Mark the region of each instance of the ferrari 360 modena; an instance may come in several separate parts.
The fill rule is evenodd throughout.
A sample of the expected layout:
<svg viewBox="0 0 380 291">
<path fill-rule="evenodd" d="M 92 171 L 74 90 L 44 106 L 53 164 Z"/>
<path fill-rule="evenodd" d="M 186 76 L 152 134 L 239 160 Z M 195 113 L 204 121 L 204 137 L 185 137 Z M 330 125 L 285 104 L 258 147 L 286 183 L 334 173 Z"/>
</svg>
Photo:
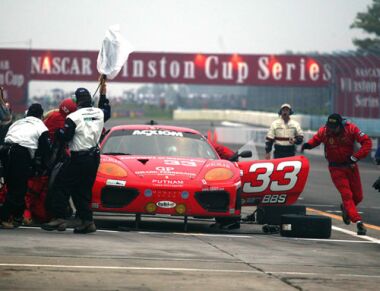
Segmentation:
<svg viewBox="0 0 380 291">
<path fill-rule="evenodd" d="M 101 159 L 93 189 L 92 209 L 97 212 L 109 212 L 139 214 L 156 214 L 189 217 L 202 217 L 231 222 L 240 220 L 241 207 L 245 205 L 289 205 L 295 202 L 303 189 L 307 178 L 309 167 L 307 159 L 302 156 L 282 159 L 235 162 L 221 159 L 213 147 L 201 133 L 192 129 L 180 127 L 157 125 L 124 125 L 111 128 L 100 143 Z"/>
</svg>

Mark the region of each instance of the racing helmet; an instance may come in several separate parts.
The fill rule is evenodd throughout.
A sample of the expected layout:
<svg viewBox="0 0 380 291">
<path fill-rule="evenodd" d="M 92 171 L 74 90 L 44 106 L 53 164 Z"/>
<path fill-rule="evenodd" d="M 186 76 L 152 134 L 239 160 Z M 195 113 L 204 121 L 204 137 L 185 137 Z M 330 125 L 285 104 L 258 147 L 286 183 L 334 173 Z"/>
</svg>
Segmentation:
<svg viewBox="0 0 380 291">
<path fill-rule="evenodd" d="M 293 112 L 291 105 L 286 103 L 284 104 L 282 104 L 278 113 L 278 115 L 281 115 L 282 114 L 282 110 L 286 107 L 287 108 L 289 108 L 290 112 L 289 110 L 289 115 L 290 115 L 294 114 L 294 110 Z"/>
<path fill-rule="evenodd" d="M 59 107 L 59 111 L 62 115 L 66 116 L 71 113 L 75 111 L 76 111 L 77 107 L 76 103 L 70 98 L 66 98 L 60 103 Z"/>
</svg>

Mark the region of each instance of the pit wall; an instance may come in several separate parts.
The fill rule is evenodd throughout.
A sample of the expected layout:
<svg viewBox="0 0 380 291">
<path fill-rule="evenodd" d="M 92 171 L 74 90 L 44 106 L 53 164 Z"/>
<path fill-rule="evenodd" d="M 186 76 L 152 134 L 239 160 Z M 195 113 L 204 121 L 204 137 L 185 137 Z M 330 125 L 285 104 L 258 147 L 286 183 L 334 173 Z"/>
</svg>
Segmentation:
<svg viewBox="0 0 380 291">
<path fill-rule="evenodd" d="M 240 126 L 242 127 L 215 127 L 219 142 L 224 143 L 244 144 L 252 140 L 258 146 L 264 146 L 266 133 L 272 122 L 278 118 L 278 114 L 265 112 L 253 111 L 231 110 L 174 110 L 173 115 L 173 120 L 198 120 L 225 121 L 236 122 L 250 125 L 250 127 Z M 314 134 L 316 130 L 326 122 L 327 116 L 319 116 L 296 114 L 291 118 L 298 121 L 304 131 L 306 141 Z M 378 146 L 378 137 L 380 137 L 380 120 L 375 119 L 351 118 L 349 120 L 355 123 L 362 131 L 366 133 L 372 138 L 373 144 L 372 157 Z M 323 147 L 320 146 L 312 151 L 308 151 L 312 154 L 323 155 Z"/>
</svg>

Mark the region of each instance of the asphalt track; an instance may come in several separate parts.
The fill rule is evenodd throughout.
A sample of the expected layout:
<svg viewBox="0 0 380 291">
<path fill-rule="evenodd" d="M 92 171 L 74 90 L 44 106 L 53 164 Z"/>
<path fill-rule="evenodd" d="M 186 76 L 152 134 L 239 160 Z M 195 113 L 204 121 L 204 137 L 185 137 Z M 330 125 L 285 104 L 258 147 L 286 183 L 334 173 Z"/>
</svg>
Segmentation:
<svg viewBox="0 0 380 291">
<path fill-rule="evenodd" d="M 377 290 L 380 282 L 380 233 L 379 222 L 380 194 L 370 187 L 380 171 L 376 166 L 368 162 L 361 162 L 360 167 L 365 197 L 359 208 L 364 220 L 368 225 L 368 236 L 357 237 L 354 225 L 345 226 L 341 221 L 339 208 L 340 198 L 332 183 L 323 157 L 308 155 L 311 166 L 308 182 L 299 203 L 308 206 L 308 213 L 331 216 L 333 223 L 333 231 L 330 240 L 282 238 L 279 234 L 264 234 L 259 225 L 243 224 L 240 230 L 221 230 L 210 227 L 212 221 L 190 220 L 188 231 L 184 232 L 182 220 L 144 217 L 136 230 L 133 217 L 117 216 L 97 216 L 97 223 L 99 230 L 93 235 L 74 235 L 70 229 L 64 232 L 47 232 L 35 227 L 25 227 L 14 230 L 0 230 L 0 290 L 193 290 L 217 289 L 224 290 Z M 165 123 L 184 125 L 206 132 L 210 127 L 210 122 L 180 122 L 166 121 Z M 243 213 L 249 214 L 253 209 L 246 208 Z M 128 120 L 129 125 L 135 122 Z M 125 121 L 111 121 L 116 123 Z"/>
</svg>

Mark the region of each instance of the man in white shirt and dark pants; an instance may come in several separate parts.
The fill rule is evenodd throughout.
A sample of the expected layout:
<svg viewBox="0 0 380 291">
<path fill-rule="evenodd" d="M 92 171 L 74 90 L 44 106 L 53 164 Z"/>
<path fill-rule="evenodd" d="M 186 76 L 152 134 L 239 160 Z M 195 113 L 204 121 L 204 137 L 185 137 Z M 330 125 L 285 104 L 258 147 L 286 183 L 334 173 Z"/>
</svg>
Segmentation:
<svg viewBox="0 0 380 291">
<path fill-rule="evenodd" d="M 0 210 L 0 218 L 2 228 L 11 229 L 21 224 L 25 207 L 25 195 L 27 191 L 27 185 L 33 164 L 33 160 L 37 154 L 40 159 L 44 162 L 49 158 L 50 152 L 50 144 L 48 130 L 44 123 L 42 122 L 43 110 L 40 104 L 34 103 L 29 107 L 26 117 L 15 122 L 11 125 L 5 138 L 5 146 L 9 147 L 8 152 L 8 156 L 5 167 L 6 169 L 6 183 L 8 192 L 4 204 Z"/>
<path fill-rule="evenodd" d="M 88 90 L 84 88 L 78 88 L 75 93 L 76 101 L 78 109 L 66 117 L 64 128 L 57 132 L 56 138 L 63 142 L 67 142 L 70 150 L 71 156 L 69 161 L 63 165 L 61 170 L 57 177 L 54 191 L 64 191 L 56 197 L 72 197 L 78 216 L 81 220 L 81 224 L 74 228 L 74 233 L 89 233 L 97 231 L 93 218 L 93 214 L 90 206 L 92 194 L 92 190 L 100 160 L 100 154 L 98 146 L 104 124 L 105 114 L 110 114 L 110 112 L 92 106 L 92 99 Z M 66 220 L 58 215 L 50 222 L 41 226 L 46 230 L 58 230 L 62 231 L 66 229 Z"/>
<path fill-rule="evenodd" d="M 270 153 L 274 143 L 274 158 L 282 158 L 287 157 L 294 156 L 296 148 L 295 145 L 300 145 L 303 141 L 303 132 L 301 128 L 299 123 L 290 117 L 293 113 L 292 107 L 288 104 L 283 104 L 280 109 L 278 113 L 280 117 L 274 121 L 271 125 L 266 137 L 265 150 L 266 151 L 265 158 L 270 160 Z"/>
</svg>

